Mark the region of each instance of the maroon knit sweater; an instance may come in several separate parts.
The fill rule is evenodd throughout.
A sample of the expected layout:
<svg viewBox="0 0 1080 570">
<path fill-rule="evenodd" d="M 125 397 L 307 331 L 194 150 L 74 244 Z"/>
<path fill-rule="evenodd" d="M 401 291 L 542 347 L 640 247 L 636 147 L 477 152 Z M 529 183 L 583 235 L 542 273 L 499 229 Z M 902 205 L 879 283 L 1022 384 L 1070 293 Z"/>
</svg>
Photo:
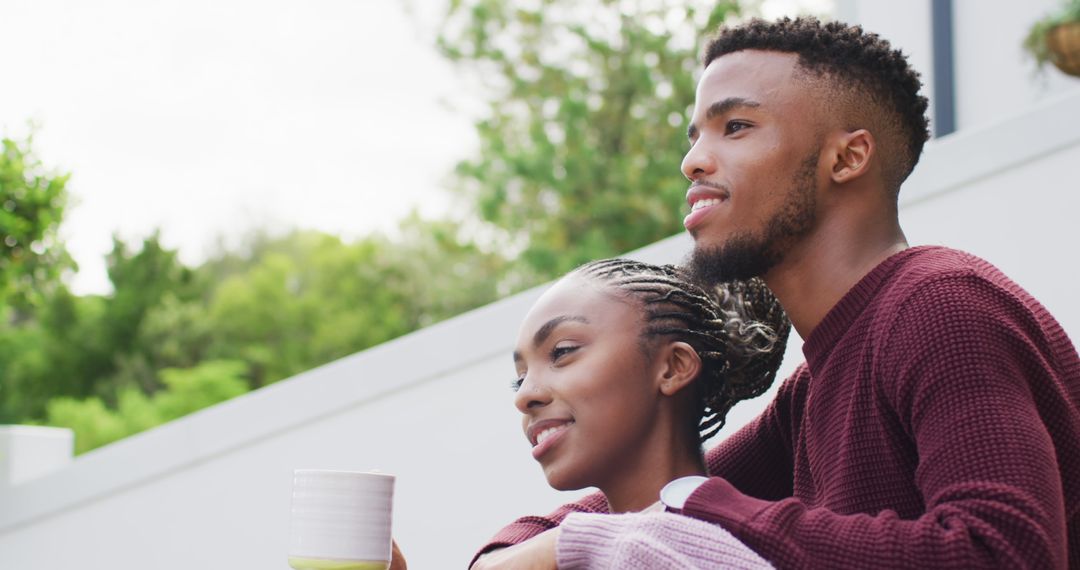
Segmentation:
<svg viewBox="0 0 1080 570">
<path fill-rule="evenodd" d="M 803 346 L 807 362 L 788 378 L 763 414 L 706 454 L 712 478 L 688 499 L 685 514 L 718 523 L 779 568 L 1023 567 L 1080 569 L 1080 359 L 1064 331 L 1039 303 L 987 262 L 959 251 L 919 246 L 892 256 L 867 275 L 830 311 Z M 605 512 L 606 500 L 596 493 L 543 517 L 524 517 L 499 532 L 481 552 L 522 541 L 558 524 L 569 511 Z"/>
</svg>

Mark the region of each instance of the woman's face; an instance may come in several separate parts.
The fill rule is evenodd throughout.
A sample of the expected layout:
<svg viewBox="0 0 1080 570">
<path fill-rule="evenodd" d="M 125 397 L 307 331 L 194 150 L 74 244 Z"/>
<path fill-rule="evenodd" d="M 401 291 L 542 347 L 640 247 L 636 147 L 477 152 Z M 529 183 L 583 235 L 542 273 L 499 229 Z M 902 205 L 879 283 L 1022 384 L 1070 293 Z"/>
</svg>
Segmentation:
<svg viewBox="0 0 1080 570">
<path fill-rule="evenodd" d="M 602 284 L 572 274 L 554 285 L 535 304 L 522 323 L 514 355 L 519 387 L 514 403 L 523 414 L 523 426 L 535 459 L 541 464 L 550 485 L 563 491 L 591 486 L 603 487 L 611 478 L 628 472 L 639 462 L 643 447 L 655 425 L 661 397 L 657 380 L 659 364 L 643 354 L 640 339 L 643 311 L 634 301 L 615 296 Z"/>
</svg>

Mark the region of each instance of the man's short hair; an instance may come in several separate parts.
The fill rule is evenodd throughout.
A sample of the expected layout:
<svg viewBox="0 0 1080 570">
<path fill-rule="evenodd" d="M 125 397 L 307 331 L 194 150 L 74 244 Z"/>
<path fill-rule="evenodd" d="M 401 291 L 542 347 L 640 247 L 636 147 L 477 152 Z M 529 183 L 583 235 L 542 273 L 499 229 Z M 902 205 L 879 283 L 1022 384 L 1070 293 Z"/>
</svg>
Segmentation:
<svg viewBox="0 0 1080 570">
<path fill-rule="evenodd" d="M 921 86 L 920 75 L 909 66 L 906 56 L 876 34 L 864 32 L 861 27 L 835 22 L 823 23 L 813 18 L 785 19 L 772 22 L 756 19 L 737 27 L 723 28 L 706 45 L 704 56 L 705 67 L 722 55 L 745 50 L 760 50 L 797 54 L 799 67 L 812 79 L 824 80 L 829 97 L 850 130 L 865 128 L 875 136 L 883 159 L 883 175 L 886 186 L 895 194 L 916 165 L 929 134 L 926 114 L 928 99 L 918 93 Z"/>
</svg>

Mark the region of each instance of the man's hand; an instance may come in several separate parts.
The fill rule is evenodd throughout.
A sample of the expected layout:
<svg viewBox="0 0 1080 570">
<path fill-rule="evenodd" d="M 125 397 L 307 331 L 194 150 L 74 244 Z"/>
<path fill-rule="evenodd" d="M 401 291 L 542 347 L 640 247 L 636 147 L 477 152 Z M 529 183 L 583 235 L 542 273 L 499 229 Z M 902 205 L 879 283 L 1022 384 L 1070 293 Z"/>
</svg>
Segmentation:
<svg viewBox="0 0 1080 570">
<path fill-rule="evenodd" d="M 392 541 L 392 558 L 389 570 L 407 570 L 406 562 L 396 542 L 397 541 Z"/>
<path fill-rule="evenodd" d="M 556 543 L 559 531 L 557 527 L 540 534 L 522 543 L 506 548 L 493 551 L 479 558 L 476 563 L 472 566 L 472 570 L 504 570 L 509 569 L 532 570 L 557 570 L 556 553 Z"/>
</svg>

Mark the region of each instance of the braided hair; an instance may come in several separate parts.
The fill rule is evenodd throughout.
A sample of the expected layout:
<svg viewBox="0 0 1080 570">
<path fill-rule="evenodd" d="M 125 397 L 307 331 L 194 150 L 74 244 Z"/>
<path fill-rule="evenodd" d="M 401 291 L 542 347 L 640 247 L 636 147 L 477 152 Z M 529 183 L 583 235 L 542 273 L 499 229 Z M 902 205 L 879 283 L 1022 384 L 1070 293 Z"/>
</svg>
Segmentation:
<svg viewBox="0 0 1080 570">
<path fill-rule="evenodd" d="M 627 259 L 616 258 L 589 262 L 572 273 L 597 281 L 640 303 L 645 313 L 642 340 L 647 343 L 658 338 L 675 338 L 692 346 L 702 360 L 702 369 L 695 382 L 699 395 L 699 434 L 702 442 L 716 434 L 725 424 L 727 413 L 737 401 L 755 397 L 765 392 L 774 380 L 783 355 L 790 327 L 786 314 L 764 282 L 758 279 L 720 284 L 712 294 L 690 282 L 679 268 L 671 265 L 659 266 Z"/>
</svg>

